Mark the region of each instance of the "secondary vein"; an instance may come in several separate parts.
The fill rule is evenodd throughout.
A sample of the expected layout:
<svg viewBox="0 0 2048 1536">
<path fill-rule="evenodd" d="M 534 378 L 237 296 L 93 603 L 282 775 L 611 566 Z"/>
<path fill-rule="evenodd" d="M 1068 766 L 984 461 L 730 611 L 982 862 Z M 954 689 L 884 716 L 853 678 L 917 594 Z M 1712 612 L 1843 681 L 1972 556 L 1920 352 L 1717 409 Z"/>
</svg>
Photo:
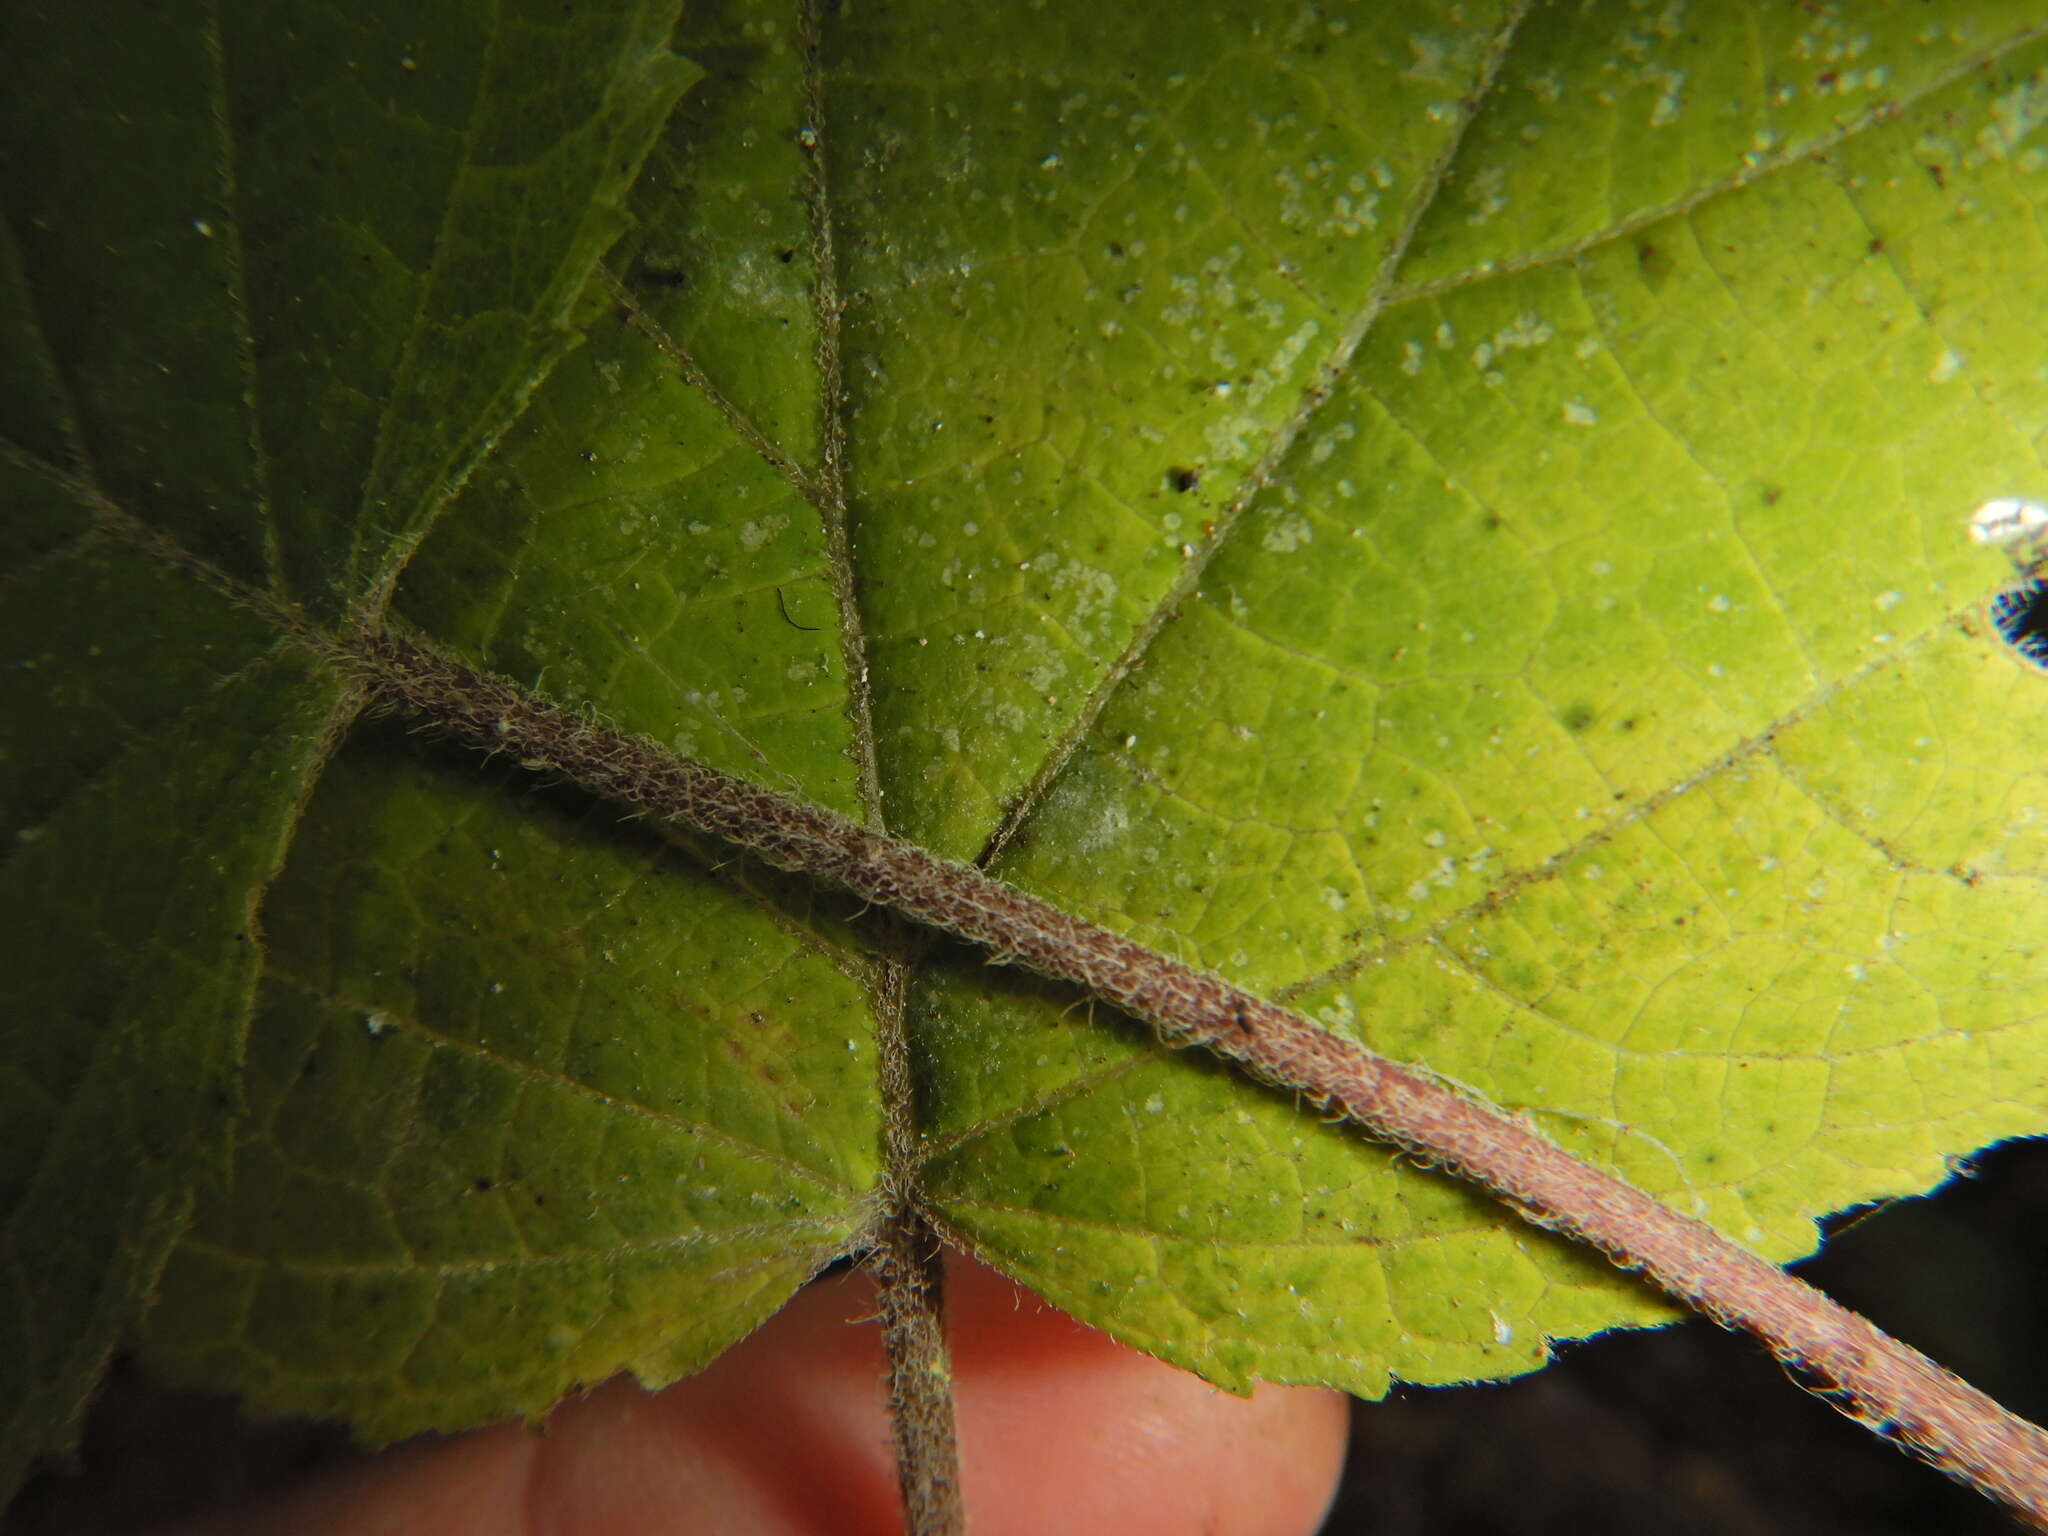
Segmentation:
<svg viewBox="0 0 2048 1536">
<path fill-rule="evenodd" d="M 1207 567 L 1241 521 L 1242 515 L 1334 393 L 1335 384 L 1386 306 L 1398 272 L 1425 212 L 1432 206 L 1478 106 L 1492 88 L 1527 6 L 1526 2 L 1510 11 L 1487 57 L 1457 125 L 1426 172 L 1403 225 L 1389 245 L 1361 307 L 1345 327 L 1294 410 L 1275 429 L 1263 453 L 1240 480 L 1234 494 L 1200 544 L 1188 546 L 1182 568 L 1135 630 L 1122 655 L 1112 663 L 1031 779 L 1007 809 L 977 857 L 977 866 L 991 868 L 1056 782 L 1125 680 L 1138 668 L 1166 625 L 1197 590 Z"/>
</svg>

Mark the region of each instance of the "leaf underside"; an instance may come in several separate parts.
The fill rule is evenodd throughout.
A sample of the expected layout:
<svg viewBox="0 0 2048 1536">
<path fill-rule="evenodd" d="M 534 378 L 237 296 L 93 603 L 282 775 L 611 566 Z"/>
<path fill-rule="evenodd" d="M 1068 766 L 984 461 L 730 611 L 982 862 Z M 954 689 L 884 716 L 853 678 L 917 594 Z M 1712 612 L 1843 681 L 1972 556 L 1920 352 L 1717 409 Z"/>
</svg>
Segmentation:
<svg viewBox="0 0 2048 1536">
<path fill-rule="evenodd" d="M 2048 1128 L 2048 690 L 1982 617 L 2010 565 L 1962 532 L 1978 501 L 2041 491 L 2048 383 L 2021 296 L 2039 286 L 2048 159 L 2048 46 L 2025 3 L 1961 5 L 1280 9 L 933 8 L 809 21 L 784 9 L 541 6 L 309 13 L 221 6 L 206 30 L 139 10 L 119 48 L 67 11 L 9 22 L 38 87 L 6 104 L 0 292 L 7 692 L 5 917 L 29 959 L 0 1077 L 0 1396 L 12 1405 L 1 1475 L 63 1440 L 110 1347 L 136 1327 L 158 1368 L 282 1412 L 347 1415 L 370 1440 L 530 1412 L 623 1367 L 657 1383 L 702 1366 L 868 1233 L 884 1178 L 876 1040 L 885 954 L 876 924 L 822 894 L 370 719 L 345 687 L 165 549 L 328 623 L 394 613 L 478 662 L 702 760 L 871 821 L 1275 997 L 1480 1094 L 1774 1259 L 1808 1252 L 1818 1214 L 1935 1185 L 1972 1148 Z M 907 1180 L 947 1234 L 1086 1321 L 1222 1384 L 1448 1382 L 1532 1369 L 1553 1339 L 1669 1315 L 1650 1293 L 1470 1192 L 1012 971 L 936 949 L 908 990 L 922 1150 Z"/>
</svg>

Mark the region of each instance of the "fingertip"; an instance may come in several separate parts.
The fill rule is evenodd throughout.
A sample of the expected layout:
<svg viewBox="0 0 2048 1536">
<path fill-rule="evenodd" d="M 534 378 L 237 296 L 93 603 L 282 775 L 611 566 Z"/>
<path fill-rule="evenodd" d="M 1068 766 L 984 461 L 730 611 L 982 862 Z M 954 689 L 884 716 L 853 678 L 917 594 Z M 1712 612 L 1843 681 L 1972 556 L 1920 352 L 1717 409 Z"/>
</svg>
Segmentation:
<svg viewBox="0 0 2048 1536">
<path fill-rule="evenodd" d="M 893 1536 L 902 1529 L 872 1280 L 857 1272 L 809 1286 L 761 1329 L 700 1374 L 653 1394 L 620 1377 L 558 1408 L 539 1438 L 512 1424 L 402 1448 L 222 1519 L 178 1528 L 177 1536 L 351 1536 L 431 1530 L 439 1536 L 611 1536 L 654 1529 L 718 1531 L 733 1536 Z M 1079 1323 L 988 1267 L 949 1255 L 947 1293 L 963 1492 L 977 1536 L 1103 1531 L 1125 1536 L 1204 1530 L 1238 1536 L 1304 1536 L 1318 1528 L 1343 1467 L 1348 1401 L 1334 1391 L 1266 1386 L 1238 1399 Z"/>
<path fill-rule="evenodd" d="M 948 1286 L 965 1491 L 978 1536 L 1044 1531 L 1144 1533 L 1213 1530 L 1239 1536 L 1304 1536 L 1320 1526 L 1336 1487 L 1348 1440 L 1348 1398 L 1330 1390 L 1262 1385 L 1250 1398 L 1237 1397 L 1081 1324 L 994 1271 L 965 1259 L 949 1266 Z"/>
</svg>

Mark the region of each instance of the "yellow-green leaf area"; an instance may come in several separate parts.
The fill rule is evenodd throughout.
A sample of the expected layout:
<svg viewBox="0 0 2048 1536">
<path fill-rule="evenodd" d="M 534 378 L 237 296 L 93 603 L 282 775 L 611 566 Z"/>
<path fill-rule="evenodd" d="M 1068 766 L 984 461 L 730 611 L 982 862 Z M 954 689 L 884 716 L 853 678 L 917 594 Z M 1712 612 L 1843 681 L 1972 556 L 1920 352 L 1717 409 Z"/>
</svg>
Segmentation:
<svg viewBox="0 0 2048 1536">
<path fill-rule="evenodd" d="M 1927 253 L 1969 263 L 1971 294 L 1996 289 L 2004 225 L 2030 250 L 2041 166 L 2012 128 L 2042 48 L 1986 46 L 1994 66 L 1930 75 L 1922 97 L 1765 176 L 1734 165 L 1659 195 L 1684 212 L 1611 228 L 1532 262 L 1447 280 L 1430 264 L 1482 137 L 1483 108 L 1379 313 L 1355 354 L 998 863 L 1009 877 L 1305 1009 L 1332 1027 L 1482 1095 L 1776 1259 L 1808 1252 L 1820 1212 L 1937 1184 L 1960 1151 L 2043 1123 L 2040 778 L 2027 744 L 2048 712 L 2038 676 L 1988 635 L 1979 604 L 2008 573 L 1962 526 L 1984 496 L 2038 483 L 2031 365 L 1985 321 L 1953 334 L 1935 297 L 1961 288 Z M 1524 1313 L 1466 1307 L 1460 1328 L 1406 1327 L 1416 1245 L 1482 1268 L 1500 1213 L 1454 1208 L 1361 1247 L 1356 1237 L 1421 1179 L 1370 1147 L 1333 1142 L 1327 1169 L 1282 1145 L 1228 1158 L 1205 1142 L 1251 1095 L 1131 1040 L 1112 1053 L 1030 1027 L 1065 1004 L 1024 998 L 989 1016 L 946 977 L 929 1016 L 983 1018 L 976 1031 L 931 1027 L 938 1185 L 975 1246 L 1125 1337 L 1235 1385 L 1254 1373 L 1237 1340 L 1255 1332 L 1312 1381 L 1455 1380 L 1490 1350 L 1583 1326 L 1587 1285 L 1609 1291 L 1610 1323 L 1652 1315 L 1620 1276 L 1552 1287 L 1554 1252 L 1528 1248 Z M 1061 1166 L 1072 1147 L 1148 1136 L 1143 1181 L 1086 1180 Z M 1103 1302 L 1075 1256 L 1105 1229 L 1150 1266 Z M 1307 1363 L 1337 1298 L 1403 1326 Z M 1191 1251 L 1202 1237 L 1238 1244 L 1228 1296 Z M 1291 1302 L 1304 1250 L 1331 1267 L 1310 1308 Z M 1946 157 L 1939 181 L 1916 160 L 1932 131 L 1975 151 Z M 1701 78 L 1726 45 L 1693 35 Z M 1533 13 L 1531 51 L 1565 46 Z M 1500 79 L 1526 62 L 1518 34 Z"/>
<path fill-rule="evenodd" d="M 1729 14 L 1701 4 L 1624 6 L 1588 1 L 1530 8 L 1510 57 L 1420 230 L 1406 279 L 1423 284 L 1565 256 L 1631 227 L 1764 179 L 1799 161 L 1827 155 L 1945 87 L 1957 84 L 2040 34 L 2041 18 L 2025 0 L 2002 0 L 1936 9 L 1901 0 L 1818 7 L 1743 7 Z M 2010 138 L 2014 117 L 1972 126 L 1971 139 Z M 1946 131 L 1923 117 L 1917 131 L 1938 143 Z"/>
<path fill-rule="evenodd" d="M 1167 595 L 1246 474 L 1293 433 L 1305 392 L 1339 362 L 1454 124 L 1430 105 L 1475 87 L 1493 41 L 1483 14 L 1426 76 L 1409 71 L 1408 33 L 1432 7 L 1378 7 L 1342 16 L 1188 18 L 1157 7 L 1106 16 L 1059 8 L 1024 26 L 1004 13 L 888 18 L 847 30 L 831 98 L 855 129 L 827 140 L 848 288 L 862 297 L 847 317 L 849 460 L 875 679 L 875 741 L 894 826 L 945 854 L 973 855 Z"/>
<path fill-rule="evenodd" d="M 674 364 L 627 320 L 607 313 L 594 317 L 586 344 L 560 366 L 491 463 L 481 468 L 407 572 L 399 597 L 400 611 L 495 669 L 566 698 L 593 701 L 608 721 L 699 760 L 858 815 L 857 760 L 847 698 L 845 649 L 823 527 L 812 503 L 677 377 Z"/>
</svg>

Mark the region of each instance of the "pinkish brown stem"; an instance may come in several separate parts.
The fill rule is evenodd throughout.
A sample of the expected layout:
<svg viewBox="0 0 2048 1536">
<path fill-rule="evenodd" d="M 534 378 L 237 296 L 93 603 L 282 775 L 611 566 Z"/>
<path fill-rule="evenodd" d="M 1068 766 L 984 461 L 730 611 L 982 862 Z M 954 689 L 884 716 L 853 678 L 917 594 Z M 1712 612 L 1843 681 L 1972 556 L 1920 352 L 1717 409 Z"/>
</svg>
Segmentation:
<svg viewBox="0 0 2048 1536">
<path fill-rule="evenodd" d="M 1531 1221 L 1589 1244 L 1715 1321 L 1758 1337 L 1778 1358 L 1826 1382 L 1845 1414 L 1888 1430 L 1937 1465 L 2048 1529 L 2048 1434 L 1799 1279 L 1609 1173 L 1580 1161 L 1504 1114 L 1340 1038 L 1310 1020 L 957 863 L 603 727 L 495 677 L 463 667 L 414 641 L 387 632 L 362 635 L 330 653 L 393 704 L 472 746 L 515 752 L 526 765 L 653 816 L 683 823 L 993 951 L 1002 958 L 1087 989 L 1154 1027 L 1172 1045 L 1202 1045 L 1268 1084 L 1311 1097 L 1366 1129 L 1493 1192 Z"/>
</svg>

